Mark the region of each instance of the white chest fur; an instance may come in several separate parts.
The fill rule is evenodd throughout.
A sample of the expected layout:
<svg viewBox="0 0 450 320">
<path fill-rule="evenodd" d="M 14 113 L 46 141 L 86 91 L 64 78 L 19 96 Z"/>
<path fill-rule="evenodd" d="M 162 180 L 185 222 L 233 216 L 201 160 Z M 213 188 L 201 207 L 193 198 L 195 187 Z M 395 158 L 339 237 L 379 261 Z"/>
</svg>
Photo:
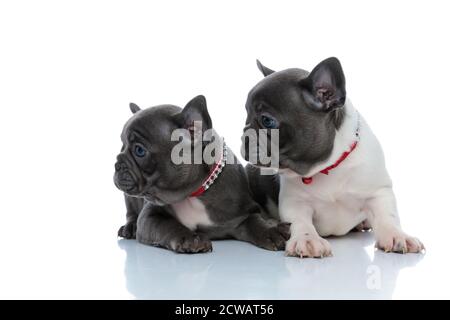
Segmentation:
<svg viewBox="0 0 450 320">
<path fill-rule="evenodd" d="M 173 204 L 172 207 L 178 220 L 185 226 L 191 230 L 195 230 L 199 226 L 210 226 L 213 224 L 209 217 L 205 207 L 199 199 L 194 197 L 190 197 L 180 202 Z"/>
<path fill-rule="evenodd" d="M 300 210 L 311 212 L 314 225 L 319 234 L 323 236 L 344 234 L 368 217 L 365 206 L 366 200 L 371 198 L 376 191 L 385 186 L 390 186 L 390 179 L 385 168 L 382 150 L 377 140 L 363 119 L 361 119 L 361 140 L 355 150 L 336 168 L 326 175 L 317 172 L 332 164 L 339 158 L 343 151 L 347 150 L 355 138 L 354 132 L 357 121 L 357 113 L 348 101 L 346 119 L 341 130 L 337 133 L 333 153 L 328 161 L 313 168 L 307 176 L 313 176 L 313 182 L 307 185 L 303 184 L 300 176 L 290 170 L 284 170 L 280 176 L 280 216 L 285 221 L 292 222 L 296 221 Z"/>
<path fill-rule="evenodd" d="M 297 200 L 303 206 L 307 206 L 313 210 L 313 224 L 320 236 L 339 235 L 343 235 L 347 233 L 354 227 L 366 219 L 366 215 L 364 211 L 364 199 L 360 198 L 357 192 L 353 192 L 352 186 L 345 182 L 339 184 L 335 182 L 339 177 L 320 176 L 315 179 L 311 185 L 304 185 L 299 176 L 291 177 L 281 176 L 280 205 L 283 209 L 285 205 L 298 207 Z M 295 221 L 295 217 L 291 217 L 284 215 L 283 220 L 291 221 Z"/>
</svg>

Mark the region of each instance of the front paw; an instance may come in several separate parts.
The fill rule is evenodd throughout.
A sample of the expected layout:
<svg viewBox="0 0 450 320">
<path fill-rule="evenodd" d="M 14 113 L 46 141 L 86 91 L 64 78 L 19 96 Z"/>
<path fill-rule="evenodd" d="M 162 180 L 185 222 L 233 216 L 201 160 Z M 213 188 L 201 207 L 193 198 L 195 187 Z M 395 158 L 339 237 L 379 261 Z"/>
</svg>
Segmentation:
<svg viewBox="0 0 450 320">
<path fill-rule="evenodd" d="M 255 245 L 262 248 L 273 251 L 284 250 L 286 242 L 290 236 L 290 225 L 286 223 L 280 223 L 277 225 L 269 228 L 261 232 L 255 241 Z"/>
<path fill-rule="evenodd" d="M 426 249 L 419 239 L 408 235 L 402 231 L 397 229 L 393 229 L 391 230 L 383 231 L 376 235 L 376 248 L 383 250 L 386 252 L 405 253 L 419 253 Z"/>
<path fill-rule="evenodd" d="M 137 223 L 135 222 L 127 222 L 126 224 L 119 228 L 118 232 L 118 236 L 127 239 L 136 239 L 136 235 Z"/>
<path fill-rule="evenodd" d="M 211 241 L 207 238 L 203 236 L 196 234 L 188 235 L 178 236 L 170 241 L 170 249 L 178 253 L 199 253 L 208 252 L 212 251 L 212 245 Z"/>
<path fill-rule="evenodd" d="M 332 252 L 331 247 L 328 241 L 324 239 L 317 235 L 303 234 L 305 235 L 290 238 L 286 245 L 286 256 L 293 256 L 303 258 L 309 257 L 320 258 L 332 256 Z"/>
</svg>

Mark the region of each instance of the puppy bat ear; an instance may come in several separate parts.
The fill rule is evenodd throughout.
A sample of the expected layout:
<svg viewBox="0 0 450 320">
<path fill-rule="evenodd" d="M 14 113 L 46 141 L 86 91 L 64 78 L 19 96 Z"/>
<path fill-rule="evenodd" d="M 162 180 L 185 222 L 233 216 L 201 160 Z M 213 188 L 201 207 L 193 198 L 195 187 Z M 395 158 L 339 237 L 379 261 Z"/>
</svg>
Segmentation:
<svg viewBox="0 0 450 320">
<path fill-rule="evenodd" d="M 198 95 L 188 102 L 184 108 L 181 113 L 181 118 L 183 123 L 185 127 L 190 127 L 194 121 L 201 121 L 203 126 L 205 130 L 212 128 L 212 123 L 207 107 L 206 98 L 202 95 Z"/>
<path fill-rule="evenodd" d="M 139 106 L 134 103 L 130 103 L 129 106 L 132 113 L 134 114 L 139 111 L 141 110 Z"/>
<path fill-rule="evenodd" d="M 206 100 L 203 95 L 199 95 L 189 101 L 182 111 L 174 116 L 175 121 L 181 128 L 188 129 L 191 134 L 191 138 L 196 141 L 202 137 L 205 131 L 212 128 L 212 122 L 209 114 L 207 108 Z"/>
<path fill-rule="evenodd" d="M 300 80 L 299 84 L 302 90 L 303 97 L 308 105 L 317 110 L 328 112 L 344 106 L 346 98 L 345 78 L 339 59 L 332 57 L 321 62 L 315 67 L 307 78 Z"/>
<path fill-rule="evenodd" d="M 265 77 L 275 72 L 275 71 L 272 70 L 266 67 L 257 59 L 256 62 L 257 62 L 257 66 L 258 68 Z"/>
</svg>

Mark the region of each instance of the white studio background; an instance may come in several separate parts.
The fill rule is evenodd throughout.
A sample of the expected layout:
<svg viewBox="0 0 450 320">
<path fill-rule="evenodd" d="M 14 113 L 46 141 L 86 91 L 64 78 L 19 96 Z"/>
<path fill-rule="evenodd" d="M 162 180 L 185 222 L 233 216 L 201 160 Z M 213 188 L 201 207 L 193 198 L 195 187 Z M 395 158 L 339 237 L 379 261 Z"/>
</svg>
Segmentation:
<svg viewBox="0 0 450 320">
<path fill-rule="evenodd" d="M 450 7 L 447 1 L 129 1 L 18 1 L 0 1 L 0 104 L 1 174 L 0 227 L 0 298 L 126 298 L 131 295 L 119 290 L 124 287 L 122 257 L 115 242 L 117 228 L 125 221 L 123 198 L 112 182 L 114 158 L 121 145 L 119 137 L 122 126 L 130 115 L 128 103 L 132 101 L 143 107 L 167 103 L 182 106 L 198 93 L 206 96 L 213 123 L 235 152 L 239 152 L 240 138 L 245 119 L 244 105 L 248 91 L 262 76 L 256 68 L 256 57 L 275 71 L 296 66 L 310 70 L 325 57 L 336 56 L 341 60 L 347 80 L 347 94 L 367 120 L 383 145 L 389 170 L 393 179 L 403 225 L 407 231 L 420 237 L 428 248 L 428 253 L 418 266 L 401 272 L 394 297 L 450 298 L 448 292 L 449 278 L 444 276 L 450 260 L 447 255 L 449 214 L 449 141 Z M 418 280 L 417 275 L 421 268 L 434 271 Z"/>
</svg>

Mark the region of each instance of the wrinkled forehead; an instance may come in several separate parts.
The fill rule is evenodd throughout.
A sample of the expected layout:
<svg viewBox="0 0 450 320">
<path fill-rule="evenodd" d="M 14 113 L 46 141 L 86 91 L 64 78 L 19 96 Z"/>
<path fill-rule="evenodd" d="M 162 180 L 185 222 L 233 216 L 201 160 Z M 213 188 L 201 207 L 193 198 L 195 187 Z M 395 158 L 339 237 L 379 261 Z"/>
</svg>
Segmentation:
<svg viewBox="0 0 450 320">
<path fill-rule="evenodd" d="M 135 114 L 128 120 L 124 126 L 121 137 L 123 142 L 135 139 L 141 140 L 144 139 L 151 143 L 157 141 L 159 142 L 170 141 L 172 132 L 177 128 L 171 117 L 182 109 L 175 106 L 158 106 L 147 109 L 145 109 Z"/>
</svg>

